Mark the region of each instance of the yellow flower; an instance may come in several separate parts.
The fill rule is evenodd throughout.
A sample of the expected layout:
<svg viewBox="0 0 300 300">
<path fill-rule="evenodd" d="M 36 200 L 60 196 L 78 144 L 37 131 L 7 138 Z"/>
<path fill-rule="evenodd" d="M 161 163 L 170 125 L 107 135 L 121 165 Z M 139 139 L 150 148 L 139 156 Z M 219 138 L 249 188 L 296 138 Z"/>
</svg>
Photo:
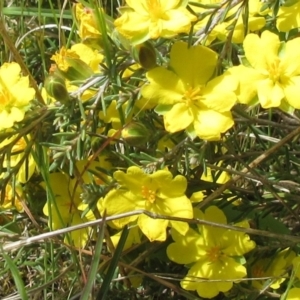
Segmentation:
<svg viewBox="0 0 300 300">
<path fill-rule="evenodd" d="M 58 69 L 57 71 L 62 77 L 66 78 L 66 87 L 69 92 L 74 92 L 78 90 L 78 86 L 73 84 L 72 85 L 72 81 L 80 81 L 88 79 L 91 76 L 95 74 L 100 73 L 100 64 L 103 60 L 103 56 L 98 50 L 94 50 L 88 46 L 81 43 L 79 43 L 72 46 L 70 50 L 63 47 L 51 57 L 51 60 L 55 61 Z M 92 89 L 86 89 L 81 96 L 81 101 L 86 101 L 96 94 L 97 91 Z M 52 67 L 52 71 L 55 72 L 55 67 Z"/>
<path fill-rule="evenodd" d="M 296 0 L 293 5 L 280 5 L 277 16 L 277 26 L 278 30 L 283 32 L 287 32 L 293 29 L 299 28 L 300 26 L 300 1 Z M 292 1 L 288 1 L 286 2 L 290 2 Z"/>
<path fill-rule="evenodd" d="M 300 53 L 298 50 L 300 47 L 300 38 L 296 38 L 282 45 L 277 35 L 268 31 L 264 31 L 260 37 L 255 34 L 251 34 L 247 35 L 243 43 L 245 52 L 245 56 L 248 62 L 240 66 L 231 68 L 229 72 L 238 78 L 240 82 L 240 87 L 238 97 L 241 103 L 249 104 L 257 94 L 260 103 L 263 108 L 278 107 L 288 112 L 291 108 L 300 108 L 299 93 L 300 95 Z"/>
<path fill-rule="evenodd" d="M 20 76 L 21 70 L 19 64 L 12 62 L 14 63 L 4 63 L 0 68 L 0 130 L 11 128 L 15 122 L 21 122 L 24 118 L 25 112 L 29 109 L 30 105 L 30 101 L 33 99 L 35 94 L 34 89 L 29 87 L 29 81 L 28 77 Z"/>
<path fill-rule="evenodd" d="M 76 54 L 76 52 L 69 49 L 67 49 L 63 46 L 60 50 L 53 55 L 52 54 L 51 60 L 54 61 L 59 69 L 64 72 L 68 71 L 70 65 L 66 59 L 66 58 L 71 59 L 79 59 L 79 55 Z"/>
<path fill-rule="evenodd" d="M 189 218 L 193 218 L 192 206 L 190 200 L 184 195 L 187 185 L 186 177 L 179 175 L 174 178 L 170 172 L 165 170 L 159 170 L 152 174 L 146 174 L 139 168 L 134 166 L 128 168 L 126 173 L 119 171 L 114 172 L 114 177 L 120 187 L 111 191 L 105 196 L 102 209 L 106 209 L 107 215 L 110 216 L 127 212 L 143 209 L 152 213 L 175 217 Z M 143 233 L 148 237 L 150 241 L 164 241 L 166 238 L 166 229 L 168 225 L 175 228 L 182 234 L 186 234 L 189 225 L 183 222 L 171 221 L 164 219 L 155 219 L 151 218 L 146 215 L 138 215 L 112 221 L 112 224 L 118 228 L 122 228 L 127 224 L 136 220 L 138 225 Z"/>
<path fill-rule="evenodd" d="M 6 168 L 10 167 L 11 168 L 15 167 L 22 159 L 24 159 L 25 152 L 27 145 L 26 139 L 29 140 L 30 138 L 28 135 L 25 140 L 23 137 L 18 140 L 12 147 L 10 151 L 9 162 L 7 156 L 5 156 L 3 166 Z M 30 154 L 26 154 L 27 156 L 23 163 L 19 168 L 17 174 L 17 181 L 21 183 L 25 183 L 30 179 L 34 172 L 36 168 L 36 164 L 34 159 L 32 155 Z M 0 148 L 2 148 L 7 145 L 8 145 L 13 142 L 13 141 L 17 136 L 15 135 L 10 138 L 6 139 L 1 143 L 0 144 Z"/>
<path fill-rule="evenodd" d="M 71 47 L 71 51 L 73 51 L 78 55 L 80 59 L 84 62 L 91 68 L 94 73 L 100 73 L 100 63 L 103 61 L 104 57 L 98 50 L 94 50 L 85 44 L 79 43 L 77 44 L 76 44 Z"/>
<path fill-rule="evenodd" d="M 291 266 L 293 258 L 295 257 L 295 253 L 288 248 L 281 251 L 277 254 L 275 256 L 257 260 L 254 263 L 251 268 L 251 277 L 255 278 L 264 277 L 275 277 L 273 278 L 280 277 L 273 281 L 270 287 L 277 290 L 280 286 L 280 284 L 286 280 L 286 275 L 287 269 Z M 259 290 L 263 289 L 265 284 L 265 280 L 258 280 L 256 281 L 251 281 L 253 286 Z"/>
<path fill-rule="evenodd" d="M 7 184 L 5 188 L 5 193 L 4 200 L 3 204 L 0 205 L 0 212 L 3 208 L 3 210 L 6 210 L 14 208 L 19 212 L 23 212 L 23 206 L 20 200 L 20 197 L 21 199 L 23 193 L 22 188 L 19 184 L 13 186 L 13 187 L 9 184 Z M 1 195 L 2 191 L 1 193 L 0 191 L 0 197 Z"/>
<path fill-rule="evenodd" d="M 62 173 L 50 173 L 48 184 L 44 182 L 41 184 L 43 188 L 47 188 L 52 190 L 55 199 L 51 199 L 49 198 L 43 209 L 44 214 L 49 217 L 48 225 L 53 230 L 84 223 L 95 219 L 93 212 L 89 211 L 82 218 L 83 211 L 87 208 L 87 204 L 82 202 L 82 198 L 84 198 L 85 192 L 80 185 L 78 185 L 74 194 L 76 178 L 72 179 L 67 175 Z M 89 227 L 73 231 L 69 234 L 70 240 L 66 235 L 64 242 L 68 244 L 74 244 L 76 247 L 81 248 L 85 247 L 86 243 L 90 239 L 93 232 L 91 227 Z M 89 184 L 95 179 L 91 173 L 87 171 L 83 174 L 82 178 L 83 184 Z M 82 172 L 87 162 L 88 161 L 77 161 L 76 166 L 81 174 Z M 102 162 L 92 162 L 89 168 L 97 172 L 96 167 L 102 167 Z"/>
<path fill-rule="evenodd" d="M 188 48 L 187 44 L 183 42 L 176 42 L 171 49 L 171 54 L 170 68 L 157 67 L 147 72 L 147 78 L 150 84 L 144 86 L 141 92 L 143 97 L 159 104 L 155 110 L 164 116 L 164 124 L 167 131 L 172 133 L 186 129 L 188 134 L 193 138 L 197 136 L 203 139 L 210 140 L 219 140 L 224 132 L 231 128 L 234 124 L 230 110 L 236 102 L 236 97 L 235 92 L 238 83 L 236 79 L 227 74 L 211 79 L 214 73 L 217 62 L 217 54 L 208 48 L 200 45 Z"/>
<path fill-rule="evenodd" d="M 71 70 L 74 74 L 76 70 L 80 75 L 85 75 L 88 71 L 92 75 L 95 73 L 100 73 L 100 68 L 99 64 L 103 61 L 103 55 L 99 53 L 99 51 L 91 49 L 90 47 L 84 44 L 80 43 L 74 45 L 69 49 L 62 47 L 57 53 L 50 58 L 54 61 L 59 69 L 67 74 L 71 72 Z M 74 76 L 74 80 L 82 79 Z M 82 78 L 85 79 L 89 76 Z"/>
<path fill-rule="evenodd" d="M 94 220 L 95 218 L 92 212 L 88 212 L 85 217 L 81 217 L 83 211 L 78 208 L 81 203 L 80 194 L 80 190 L 78 187 L 72 200 L 70 196 L 71 194 L 72 196 L 74 184 L 70 186 L 70 180 L 67 175 L 60 173 L 53 173 L 49 175 L 49 183 L 55 197 L 53 200 L 48 200 L 43 209 L 44 214 L 49 217 L 49 227 L 53 230 L 64 228 L 75 225 L 81 224 L 90 220 Z M 72 244 L 79 248 L 84 248 L 92 232 L 91 227 L 78 230 L 72 231 L 70 234 L 70 239 L 66 236 L 64 240 L 65 244 Z M 41 184 L 45 188 L 48 186 L 44 183 Z"/>
<path fill-rule="evenodd" d="M 96 40 L 100 40 L 102 36 L 102 35 L 98 28 L 96 17 L 92 9 L 85 7 L 80 3 L 75 4 L 75 16 L 79 23 L 79 35 L 82 41 L 91 40 L 89 39 Z"/>
<path fill-rule="evenodd" d="M 160 37 L 170 38 L 179 33 L 188 33 L 191 26 L 191 22 L 196 21 L 197 18 L 188 11 L 185 7 L 185 1 L 179 0 L 170 0 L 166 1 L 160 0 L 126 0 L 128 7 L 124 8 L 124 12 L 120 18 L 116 19 L 114 23 L 118 32 L 122 34 L 125 38 L 130 39 L 133 44 L 138 44 L 150 39 L 156 39 Z"/>
<path fill-rule="evenodd" d="M 212 298 L 216 296 L 221 292 L 228 292 L 232 287 L 234 282 L 246 276 L 246 269 L 236 258 L 244 255 L 255 247 L 255 243 L 251 241 L 248 235 L 240 232 L 204 225 L 198 225 L 196 229 L 191 229 L 183 236 L 172 229 L 172 235 L 174 242 L 167 247 L 167 254 L 170 259 L 180 264 L 193 264 L 190 269 L 187 275 L 181 282 L 182 289 L 191 290 L 196 290 L 199 295 L 204 298 Z M 211 206 L 203 213 L 197 209 L 194 210 L 194 217 L 203 220 L 223 224 L 227 223 L 226 217 L 222 211 L 215 206 Z M 234 225 L 247 228 L 249 227 L 248 222 L 244 221 Z"/>
</svg>

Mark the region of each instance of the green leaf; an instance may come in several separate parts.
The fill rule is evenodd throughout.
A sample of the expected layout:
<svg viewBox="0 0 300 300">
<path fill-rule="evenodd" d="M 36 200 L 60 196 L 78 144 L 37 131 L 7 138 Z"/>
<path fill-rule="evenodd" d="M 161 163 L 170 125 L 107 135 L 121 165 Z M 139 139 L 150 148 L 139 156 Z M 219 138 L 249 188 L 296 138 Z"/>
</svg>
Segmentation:
<svg viewBox="0 0 300 300">
<path fill-rule="evenodd" d="M 290 7 L 294 5 L 300 1 L 296 0 L 286 0 L 288 1 L 283 0 L 280 2 L 280 6 L 281 5 L 284 7 Z"/>
<path fill-rule="evenodd" d="M 119 242 L 112 258 L 111 262 L 104 279 L 101 287 L 97 295 L 96 300 L 101 300 L 106 299 L 106 296 L 110 286 L 112 280 L 123 250 L 129 231 L 128 226 L 125 226 L 122 232 Z"/>
<path fill-rule="evenodd" d="M 103 241 L 104 237 L 105 221 L 105 214 L 103 217 L 103 221 L 100 225 L 99 228 L 99 232 L 97 238 L 97 243 L 95 249 L 94 256 L 91 264 L 91 268 L 89 272 L 88 277 L 87 283 L 84 288 L 80 299 L 83 300 L 89 300 L 97 274 L 102 251 Z"/>
<path fill-rule="evenodd" d="M 290 230 L 281 222 L 276 219 L 270 214 L 269 214 L 265 216 L 260 215 L 257 220 L 259 229 L 262 230 L 267 230 L 275 233 L 284 234 L 290 234 Z"/>
<path fill-rule="evenodd" d="M 29 7 L 21 7 L 9 6 L 11 7 L 6 7 L 2 8 L 2 14 L 8 16 L 26 16 L 31 17 L 29 16 L 38 17 L 45 17 L 54 18 L 52 17 L 67 19 L 71 19 L 73 18 L 70 10 L 64 10 L 62 14 L 61 10 L 55 9 L 51 9 L 43 8 L 41 11 L 39 8 Z"/>
<path fill-rule="evenodd" d="M 27 300 L 28 298 L 24 284 L 24 283 L 20 275 L 20 273 L 17 267 L 13 261 L 10 257 L 10 256 L 5 253 L 1 246 L 0 251 L 4 258 L 8 266 L 13 278 L 17 289 L 20 297 L 23 300 Z"/>
</svg>

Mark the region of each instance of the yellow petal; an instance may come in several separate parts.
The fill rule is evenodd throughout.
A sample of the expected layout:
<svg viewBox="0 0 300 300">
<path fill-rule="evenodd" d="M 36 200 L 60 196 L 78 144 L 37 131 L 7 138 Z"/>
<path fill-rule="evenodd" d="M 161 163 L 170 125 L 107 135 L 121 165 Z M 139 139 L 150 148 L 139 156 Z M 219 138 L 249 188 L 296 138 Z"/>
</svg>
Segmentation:
<svg viewBox="0 0 300 300">
<path fill-rule="evenodd" d="M 193 88 L 199 85 L 206 84 L 213 74 L 215 70 L 217 59 L 217 53 L 216 53 L 208 48 L 200 45 L 188 48 L 188 44 L 184 42 L 178 42 L 173 45 L 171 52 L 171 60 L 170 64 L 173 69 L 180 79 L 189 87 L 189 85 Z"/>
<path fill-rule="evenodd" d="M 280 106 L 281 102 L 284 98 L 285 96 L 282 88 L 279 83 L 275 82 L 275 83 L 270 79 L 264 79 L 266 80 L 262 80 L 257 83 L 257 87 L 258 97 L 262 107 L 265 108 L 276 107 Z"/>
<path fill-rule="evenodd" d="M 193 121 L 194 120 L 194 116 L 191 110 L 185 103 L 178 103 L 173 106 L 164 116 L 164 122 L 166 130 L 171 133 L 186 129 Z"/>
<path fill-rule="evenodd" d="M 207 140 L 219 140 L 221 137 L 221 133 L 224 133 L 234 125 L 234 120 L 233 122 L 232 116 L 230 112 L 220 113 L 216 111 L 210 110 L 200 110 L 194 122 L 194 127 L 197 134 L 200 138 Z"/>
<path fill-rule="evenodd" d="M 121 190 L 112 190 L 106 195 L 102 204 L 103 204 L 102 208 L 104 211 L 105 209 L 108 216 L 111 216 L 124 213 L 126 212 L 133 211 L 136 209 L 135 197 L 131 194 L 129 192 L 125 192 Z M 128 224 L 128 223 L 132 222 L 136 220 L 138 216 L 130 216 L 132 217 L 128 217 L 114 220 L 112 222 L 117 228 L 121 228 Z"/>
<path fill-rule="evenodd" d="M 287 32 L 293 29 L 298 28 L 300 27 L 300 4 L 298 0 L 294 5 L 288 6 L 280 6 L 277 16 L 277 26 L 278 30 L 283 32 Z"/>
<path fill-rule="evenodd" d="M 157 103 L 170 105 L 181 101 L 183 95 L 185 91 L 182 81 L 178 77 L 177 75 L 172 72 L 161 67 L 150 70 L 147 74 L 147 79 L 149 80 L 150 84 L 144 86 L 141 92 L 143 97 L 151 100 L 152 102 L 156 100 Z"/>
<path fill-rule="evenodd" d="M 289 77 L 293 76 L 298 75 L 300 74 L 300 51 L 298 51 L 300 48 L 300 38 L 295 38 L 295 39 L 288 41 L 286 44 L 284 56 L 282 59 L 282 68 L 285 76 Z"/>
<path fill-rule="evenodd" d="M 248 34 L 245 39 L 243 44 L 245 52 L 246 57 L 249 62 L 253 68 L 260 70 L 267 70 L 269 65 L 271 65 L 275 57 L 277 57 L 280 45 L 280 41 L 277 35 L 268 31 L 264 31 L 260 37 L 255 34 Z"/>
<path fill-rule="evenodd" d="M 241 65 L 239 66 L 233 67 L 228 70 L 229 73 L 236 77 L 239 81 L 239 87 L 237 91 L 236 92 L 238 99 L 239 102 L 245 104 L 249 104 L 257 94 L 257 82 L 265 78 L 266 77 L 256 70 L 250 67 L 246 67 L 246 66 Z"/>
<path fill-rule="evenodd" d="M 138 219 L 138 224 L 141 230 L 148 238 L 151 242 L 154 241 L 165 241 L 166 239 L 166 229 L 168 224 L 168 220 L 158 219 L 153 219 L 145 215 L 140 215 Z"/>
<path fill-rule="evenodd" d="M 300 76 L 296 76 L 298 77 L 293 77 L 285 84 L 284 89 L 285 96 L 288 103 L 293 107 L 297 109 L 300 109 L 300 103 L 299 99 L 300 91 Z"/>
</svg>

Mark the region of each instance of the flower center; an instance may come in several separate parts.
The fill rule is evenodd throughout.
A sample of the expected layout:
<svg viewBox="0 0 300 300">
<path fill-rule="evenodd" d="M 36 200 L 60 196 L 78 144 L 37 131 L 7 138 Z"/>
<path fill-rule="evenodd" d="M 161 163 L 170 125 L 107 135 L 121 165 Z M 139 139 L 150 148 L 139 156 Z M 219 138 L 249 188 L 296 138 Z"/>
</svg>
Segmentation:
<svg viewBox="0 0 300 300">
<path fill-rule="evenodd" d="M 142 186 L 141 192 L 144 199 L 148 200 L 150 203 L 154 203 L 156 199 L 156 191 L 151 189 L 146 186 Z"/>
<path fill-rule="evenodd" d="M 213 247 L 212 247 L 206 251 L 206 254 L 210 262 L 214 262 L 218 260 L 222 254 L 220 250 L 220 247 L 219 246 L 215 246 Z"/>
<path fill-rule="evenodd" d="M 186 90 L 184 94 L 183 99 L 189 106 L 196 103 L 192 103 L 195 101 L 199 100 L 201 97 L 201 87 L 197 86 L 199 87 L 194 88 L 190 87 Z"/>
<path fill-rule="evenodd" d="M 268 66 L 268 70 L 270 78 L 273 82 L 276 82 L 280 80 L 280 76 L 282 72 L 281 67 L 281 63 L 279 58 L 277 56 Z"/>
</svg>

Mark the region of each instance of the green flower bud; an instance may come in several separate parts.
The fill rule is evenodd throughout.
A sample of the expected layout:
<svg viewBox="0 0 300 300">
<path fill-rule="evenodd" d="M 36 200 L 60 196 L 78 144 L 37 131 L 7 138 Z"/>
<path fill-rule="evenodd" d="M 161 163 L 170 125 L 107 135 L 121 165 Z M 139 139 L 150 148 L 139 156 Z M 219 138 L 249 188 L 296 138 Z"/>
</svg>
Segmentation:
<svg viewBox="0 0 300 300">
<path fill-rule="evenodd" d="M 155 49 L 152 44 L 148 41 L 147 41 L 142 44 L 137 45 L 132 48 L 132 53 L 134 60 L 138 63 L 145 69 L 149 70 L 157 66 L 156 61 L 156 54 Z"/>
<path fill-rule="evenodd" d="M 65 80 L 60 76 L 56 74 L 52 74 L 54 75 L 49 75 L 46 79 L 44 85 L 46 90 L 48 94 L 56 100 L 62 103 L 67 103 L 70 99 L 69 94 L 66 87 Z"/>
<path fill-rule="evenodd" d="M 150 134 L 149 133 L 148 129 L 142 124 L 137 122 L 132 122 L 122 130 L 121 135 L 121 136 L 129 145 L 134 146 L 138 146 L 146 143 L 149 139 Z"/>
<path fill-rule="evenodd" d="M 65 78 L 71 81 L 81 80 L 85 80 L 92 76 L 94 73 L 90 66 L 80 59 L 68 57 L 64 57 L 66 61 L 69 66 L 68 70 L 65 72 L 59 71 L 63 73 Z"/>
<path fill-rule="evenodd" d="M 91 149 L 95 152 L 102 146 L 105 141 L 103 138 L 99 137 L 92 137 L 91 142 Z"/>
</svg>

